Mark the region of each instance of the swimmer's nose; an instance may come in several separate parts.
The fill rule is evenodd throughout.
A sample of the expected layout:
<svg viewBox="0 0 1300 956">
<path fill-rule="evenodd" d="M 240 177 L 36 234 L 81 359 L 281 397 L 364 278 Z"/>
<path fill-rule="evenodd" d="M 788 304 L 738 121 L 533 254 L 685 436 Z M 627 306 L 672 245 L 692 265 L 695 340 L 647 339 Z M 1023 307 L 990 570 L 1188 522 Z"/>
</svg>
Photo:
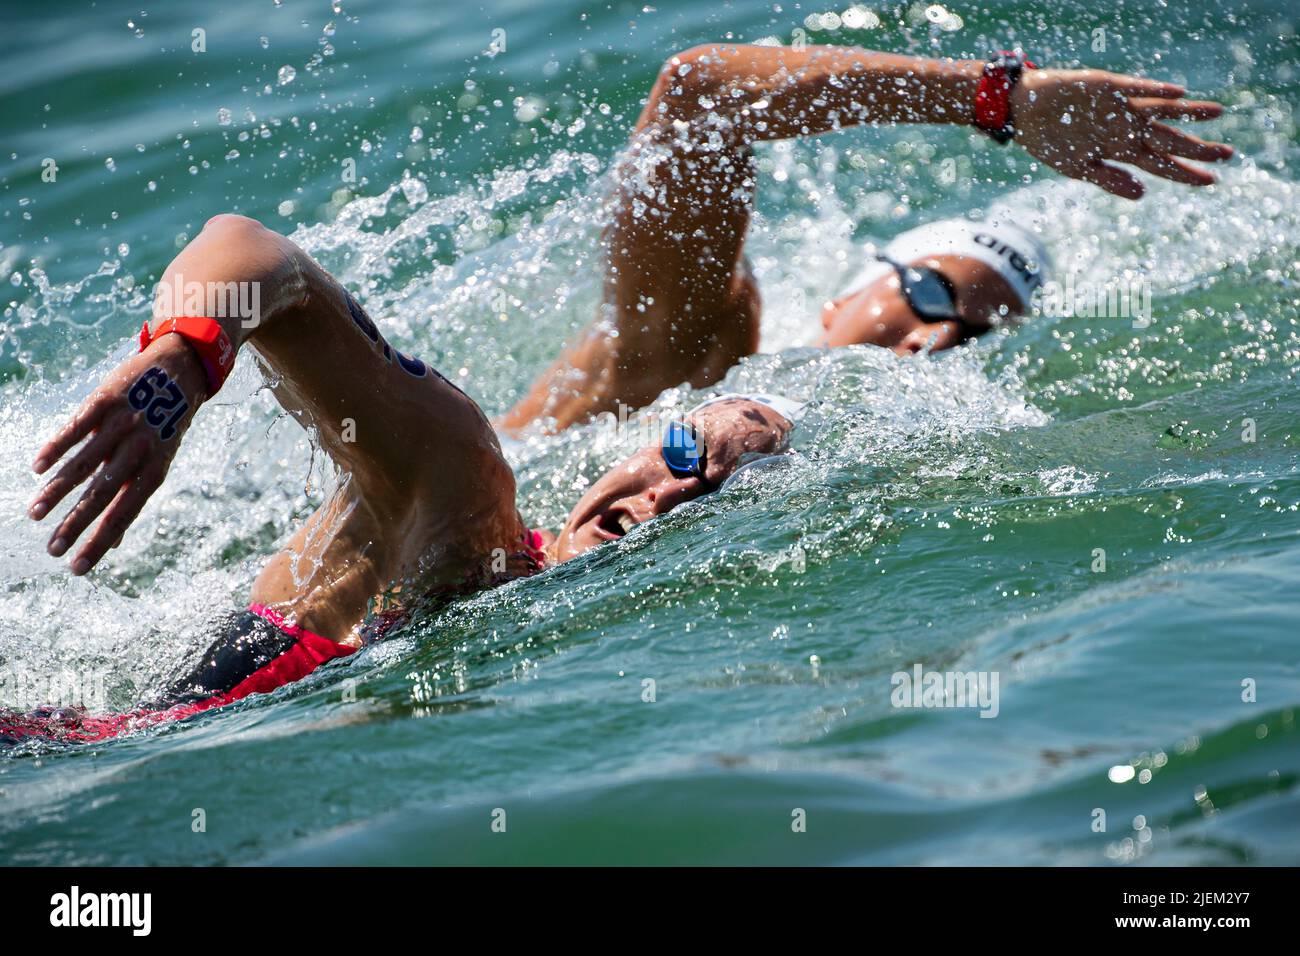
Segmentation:
<svg viewBox="0 0 1300 956">
<path fill-rule="evenodd" d="M 926 346 L 926 340 L 919 333 L 909 332 L 904 340 L 899 343 L 894 348 L 898 355 L 915 355 Z"/>
<path fill-rule="evenodd" d="M 652 486 L 647 493 L 651 516 L 655 516 L 665 514 L 681 503 L 699 496 L 703 489 L 703 483 L 695 477 L 679 478 L 674 477 Z"/>
<path fill-rule="evenodd" d="M 895 353 L 901 356 L 906 356 L 918 354 L 924 350 L 930 338 L 930 333 L 918 329 L 907 334 L 894 348 Z"/>
<path fill-rule="evenodd" d="M 904 337 L 894 348 L 895 353 L 902 356 L 915 355 L 928 348 L 935 353 L 958 345 L 961 339 L 955 323 L 942 322 L 934 324 L 921 326 L 910 331 Z"/>
</svg>

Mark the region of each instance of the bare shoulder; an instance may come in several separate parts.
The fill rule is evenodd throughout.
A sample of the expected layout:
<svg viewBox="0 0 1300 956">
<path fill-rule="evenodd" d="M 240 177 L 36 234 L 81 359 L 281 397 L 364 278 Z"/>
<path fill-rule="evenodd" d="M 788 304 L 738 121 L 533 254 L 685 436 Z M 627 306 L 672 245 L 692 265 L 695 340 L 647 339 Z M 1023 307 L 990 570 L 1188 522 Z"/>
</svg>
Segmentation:
<svg viewBox="0 0 1300 956">
<path fill-rule="evenodd" d="M 421 358 L 398 349 L 388 341 L 363 303 L 292 241 L 242 217 L 222 217 L 207 228 L 223 230 L 230 241 L 221 245 L 243 245 L 268 269 L 279 269 L 292 276 L 279 319 L 252 330 L 248 340 L 265 366 L 277 401 L 313 433 L 336 464 L 366 490 L 366 496 L 396 508 L 412 506 L 442 513 L 444 524 L 455 524 L 454 516 L 513 510 L 514 481 L 489 422 L 473 399 Z"/>
</svg>

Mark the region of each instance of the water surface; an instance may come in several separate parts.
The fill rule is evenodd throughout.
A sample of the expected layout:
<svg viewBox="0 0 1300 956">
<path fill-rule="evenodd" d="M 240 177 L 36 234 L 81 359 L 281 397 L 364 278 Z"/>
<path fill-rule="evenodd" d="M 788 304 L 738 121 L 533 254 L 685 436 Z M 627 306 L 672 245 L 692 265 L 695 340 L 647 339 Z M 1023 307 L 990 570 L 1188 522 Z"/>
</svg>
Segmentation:
<svg viewBox="0 0 1300 956">
<path fill-rule="evenodd" d="M 6 673 L 99 672 L 113 706 L 125 706 L 194 659 L 213 617 L 244 602 L 254 574 L 330 487 L 328 465 L 270 398 L 248 357 L 190 432 L 165 487 L 102 570 L 78 580 L 43 552 L 45 533 L 22 515 L 38 484 L 26 467 L 46 435 L 129 350 L 161 269 L 213 213 L 237 210 L 291 235 L 357 292 L 395 345 L 433 362 L 492 413 L 501 412 L 594 312 L 600 285 L 598 240 L 609 169 L 665 56 L 701 40 L 807 37 L 905 52 L 980 56 L 1016 40 L 1051 65 L 1085 63 L 1170 78 L 1231 107 L 1211 129 L 1240 150 L 1217 186 L 1196 192 L 1156 182 L 1140 205 L 1110 198 L 958 129 L 853 130 L 812 143 L 767 146 L 751 255 L 765 295 L 763 354 L 736 368 L 724 387 L 776 389 L 819 402 L 799 436 L 799 467 L 762 474 L 539 577 L 474 597 L 296 685 L 184 724 L 89 748 L 12 748 L 0 758 L 0 859 L 17 864 L 330 862 L 973 863 L 1294 863 L 1300 856 L 1297 622 L 1300 618 L 1300 455 L 1296 11 L 1289 3 L 1120 5 L 1103 13 L 1081 2 L 950 4 L 963 26 L 944 32 L 916 9 L 884 4 L 876 30 L 810 31 L 808 4 L 580 3 L 176 2 L 141 11 L 139 0 L 51 12 L 29 4 L 9 12 L 3 39 L 0 263 L 10 282 L 0 334 L 0 659 Z M 876 349 L 804 350 L 819 304 L 859 268 L 862 245 L 934 217 L 1001 209 L 1035 222 L 1063 268 L 1100 283 L 1130 270 L 1152 285 L 1152 324 L 1051 314 L 936 359 L 904 362 Z M 620 450 L 607 431 L 592 427 L 512 447 L 526 515 L 553 528 Z M 890 707 L 891 675 L 919 663 L 930 669 L 999 672 L 1000 714 Z M 670 410 L 697 397 L 672 390 L 659 405 Z M 495 808 L 507 811 L 507 834 L 490 831 Z M 807 811 L 807 833 L 790 832 L 795 810 Z"/>
</svg>

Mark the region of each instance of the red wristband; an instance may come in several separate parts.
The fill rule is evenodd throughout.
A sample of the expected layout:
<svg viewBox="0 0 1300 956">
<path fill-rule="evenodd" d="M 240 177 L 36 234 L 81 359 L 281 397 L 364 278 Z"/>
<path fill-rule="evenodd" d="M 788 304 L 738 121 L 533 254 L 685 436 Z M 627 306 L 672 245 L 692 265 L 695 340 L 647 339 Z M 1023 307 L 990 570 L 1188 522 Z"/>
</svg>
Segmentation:
<svg viewBox="0 0 1300 956">
<path fill-rule="evenodd" d="M 229 336 L 215 320 L 205 317 L 185 317 L 165 318 L 151 334 L 148 321 L 144 323 L 140 335 L 140 351 L 144 351 L 151 343 L 166 334 L 177 334 L 186 339 L 198 355 L 207 375 L 210 397 L 220 389 L 234 365 L 235 350 Z"/>
<path fill-rule="evenodd" d="M 1005 143 L 1014 137 L 1015 131 L 1012 121 L 1010 99 L 1011 93 L 1020 78 L 1023 69 L 1036 69 L 1036 65 L 1027 59 L 1021 51 L 1002 51 L 998 57 L 986 64 L 976 92 L 974 104 L 974 120 L 976 127 L 987 133 L 999 143 Z"/>
</svg>

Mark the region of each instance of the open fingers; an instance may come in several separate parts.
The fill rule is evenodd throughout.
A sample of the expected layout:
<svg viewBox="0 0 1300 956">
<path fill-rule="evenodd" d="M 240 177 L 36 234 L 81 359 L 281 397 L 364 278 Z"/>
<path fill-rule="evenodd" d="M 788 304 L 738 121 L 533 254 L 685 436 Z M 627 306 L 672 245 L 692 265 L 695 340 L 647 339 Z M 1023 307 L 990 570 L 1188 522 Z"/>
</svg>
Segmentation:
<svg viewBox="0 0 1300 956">
<path fill-rule="evenodd" d="M 1174 157 L 1160 155 L 1148 151 L 1125 160 L 1152 174 L 1168 180 L 1194 186 L 1205 186 L 1215 182 L 1215 176 L 1208 171 L 1192 165 Z"/>
<path fill-rule="evenodd" d="M 29 516 L 39 521 L 70 492 L 92 474 L 95 470 L 112 452 L 131 423 L 128 418 L 118 418 L 109 422 L 70 459 L 66 462 L 53 479 L 46 484 L 29 508 Z"/>
<path fill-rule="evenodd" d="M 1192 101 L 1180 99 L 1166 99 L 1143 96 L 1130 96 L 1129 107 L 1133 111 L 1149 118 L 1159 118 L 1176 120 L 1201 121 L 1213 119 L 1223 115 L 1223 104 L 1207 101 Z"/>
<path fill-rule="evenodd" d="M 122 487 L 105 512 L 99 524 L 83 545 L 72 565 L 72 572 L 77 575 L 84 574 L 98 563 L 108 551 L 120 544 L 126 530 L 134 521 L 161 481 L 143 473 Z"/>
<path fill-rule="evenodd" d="M 101 471 L 94 476 L 78 502 L 61 521 L 52 535 L 47 549 L 51 555 L 58 557 L 65 553 L 81 534 L 110 503 L 124 484 L 136 476 L 143 456 L 139 441 L 128 441 L 120 445 Z"/>
<path fill-rule="evenodd" d="M 1110 89 L 1131 97 L 1151 97 L 1163 99 L 1179 99 L 1186 93 L 1185 88 L 1177 84 L 1107 72 L 1105 75 L 1106 85 Z"/>
<path fill-rule="evenodd" d="M 100 422 L 108 406 L 99 396 L 94 395 L 56 435 L 39 450 L 32 467 L 37 474 L 41 474 L 92 431 Z"/>
<path fill-rule="evenodd" d="M 1158 122 L 1151 122 L 1147 132 L 1147 142 L 1151 149 L 1157 153 L 1173 155 L 1204 162 L 1214 162 L 1226 160 L 1233 155 L 1233 148 L 1222 143 L 1208 141 Z"/>
</svg>

